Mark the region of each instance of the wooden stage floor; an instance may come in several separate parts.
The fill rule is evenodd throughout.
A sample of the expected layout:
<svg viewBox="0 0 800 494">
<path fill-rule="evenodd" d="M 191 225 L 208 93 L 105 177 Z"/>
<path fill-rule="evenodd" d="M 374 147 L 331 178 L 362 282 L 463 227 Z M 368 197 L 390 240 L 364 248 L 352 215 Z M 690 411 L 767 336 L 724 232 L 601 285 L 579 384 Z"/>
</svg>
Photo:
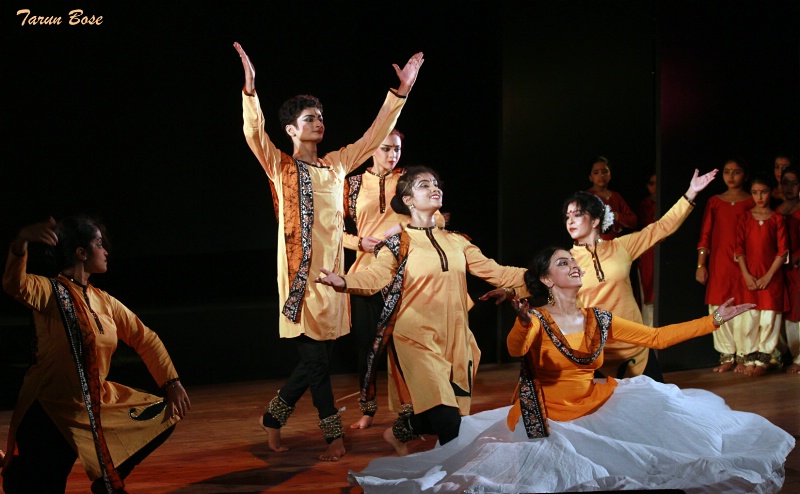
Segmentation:
<svg viewBox="0 0 800 494">
<path fill-rule="evenodd" d="M 348 454 L 335 464 L 315 460 L 325 446 L 317 425 L 316 413 L 307 394 L 298 404 L 296 411 L 283 431 L 284 440 L 290 451 L 278 454 L 270 452 L 266 446 L 266 435 L 256 422 L 282 381 L 259 381 L 197 387 L 186 383 L 193 405 L 191 413 L 178 427 L 170 439 L 135 470 L 127 481 L 130 494 L 172 494 L 271 493 L 360 493 L 361 489 L 347 484 L 347 470 L 362 470 L 373 458 L 391 455 L 394 451 L 381 438 L 382 432 L 396 417 L 384 408 L 378 412 L 374 427 L 364 430 L 351 430 L 348 426 L 359 418 L 356 397 L 342 399 L 336 404 L 347 408 L 343 413 Z M 712 373 L 710 369 L 666 373 L 665 380 L 685 388 L 703 388 L 722 396 L 733 409 L 759 413 L 797 438 L 800 431 L 800 376 L 774 372 L 760 378 L 749 378 L 741 375 Z M 519 371 L 516 364 L 481 366 L 476 383 L 476 398 L 473 402 L 472 413 L 508 404 Z M 786 464 L 787 479 L 782 493 L 800 493 L 800 455 L 797 448 L 790 455 Z M 80 464 L 76 463 L 69 480 L 67 493 L 87 493 L 89 482 Z M 335 396 L 341 397 L 357 391 L 356 375 L 338 375 L 333 378 Z M 5 444 L 11 412 L 3 410 L 0 414 L 0 444 Z M 435 438 L 414 442 L 413 452 L 434 447 Z M 385 404 L 385 380 L 379 383 L 379 404 Z"/>
</svg>

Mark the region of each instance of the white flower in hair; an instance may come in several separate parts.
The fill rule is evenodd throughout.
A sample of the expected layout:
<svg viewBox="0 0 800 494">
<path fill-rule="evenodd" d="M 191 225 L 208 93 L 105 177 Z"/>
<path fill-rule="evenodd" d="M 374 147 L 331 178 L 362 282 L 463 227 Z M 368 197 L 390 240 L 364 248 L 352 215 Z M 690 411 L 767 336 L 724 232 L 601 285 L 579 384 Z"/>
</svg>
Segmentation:
<svg viewBox="0 0 800 494">
<path fill-rule="evenodd" d="M 613 225 L 615 217 L 609 205 L 604 204 L 605 210 L 601 227 L 601 233 L 605 233 Z"/>
</svg>

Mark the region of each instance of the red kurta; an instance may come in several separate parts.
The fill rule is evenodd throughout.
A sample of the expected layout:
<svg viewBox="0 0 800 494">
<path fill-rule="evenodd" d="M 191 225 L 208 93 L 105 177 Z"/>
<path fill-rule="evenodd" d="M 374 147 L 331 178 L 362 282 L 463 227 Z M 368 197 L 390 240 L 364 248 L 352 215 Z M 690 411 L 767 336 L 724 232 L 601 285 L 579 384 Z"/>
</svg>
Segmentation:
<svg viewBox="0 0 800 494">
<path fill-rule="evenodd" d="M 800 321 L 800 269 L 792 265 L 788 265 L 784 270 L 787 296 L 789 304 L 784 315 L 785 320 L 792 321 Z M 791 214 L 784 217 L 785 219 L 790 244 L 791 254 L 791 259 L 796 259 L 800 254 L 800 209 Z"/>
<path fill-rule="evenodd" d="M 720 305 L 732 296 L 737 303 L 741 303 L 743 287 L 741 270 L 734 260 L 734 248 L 736 241 L 736 233 L 738 217 L 756 205 L 751 197 L 735 203 L 721 200 L 719 196 L 709 198 L 705 208 L 698 248 L 705 248 L 709 252 L 706 265 L 708 276 L 706 287 L 705 303 L 711 305 Z"/>
<path fill-rule="evenodd" d="M 748 271 L 757 278 L 766 274 L 774 262 L 776 257 L 785 256 L 789 251 L 789 242 L 783 216 L 775 212 L 766 220 L 757 220 L 748 212 L 739 217 L 735 255 L 737 257 L 744 255 Z M 772 279 L 765 290 L 747 290 L 739 268 L 740 284 L 744 286 L 741 303 L 756 303 L 758 310 L 772 310 L 780 313 L 784 311 L 785 303 L 784 280 L 779 271 Z"/>
</svg>

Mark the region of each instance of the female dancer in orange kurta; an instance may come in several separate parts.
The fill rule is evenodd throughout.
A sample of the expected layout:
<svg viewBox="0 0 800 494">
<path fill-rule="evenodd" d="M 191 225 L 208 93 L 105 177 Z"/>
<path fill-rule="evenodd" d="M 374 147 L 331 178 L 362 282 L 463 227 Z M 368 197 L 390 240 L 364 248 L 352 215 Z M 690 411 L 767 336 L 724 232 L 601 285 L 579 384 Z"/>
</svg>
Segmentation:
<svg viewBox="0 0 800 494">
<path fill-rule="evenodd" d="M 106 241 L 102 224 L 91 218 L 79 216 L 64 219 L 57 226 L 53 220 L 24 227 L 12 243 L 3 279 L 3 290 L 32 310 L 36 333 L 36 362 L 26 373 L 10 426 L 3 487 L 7 494 L 64 492 L 68 476 L 78 456 L 92 482 L 92 493 L 123 493 L 125 479 L 132 469 L 168 437 L 178 419 L 184 417 L 190 407 L 189 399 L 179 380 L 178 375 L 161 340 L 119 301 L 89 283 L 90 274 L 105 273 L 107 266 Z M 106 380 L 118 341 L 124 341 L 138 353 L 157 383 L 165 390 L 165 399 Z M 53 279 L 27 273 L 27 247 L 31 241 L 49 246 L 59 275 Z"/>
</svg>

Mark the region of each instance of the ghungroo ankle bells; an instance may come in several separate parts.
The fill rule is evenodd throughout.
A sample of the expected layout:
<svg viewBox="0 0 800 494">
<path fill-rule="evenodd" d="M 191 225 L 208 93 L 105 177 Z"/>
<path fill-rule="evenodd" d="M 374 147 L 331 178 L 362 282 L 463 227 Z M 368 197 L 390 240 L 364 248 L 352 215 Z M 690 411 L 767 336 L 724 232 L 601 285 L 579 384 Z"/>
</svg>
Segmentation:
<svg viewBox="0 0 800 494">
<path fill-rule="evenodd" d="M 294 410 L 294 407 L 287 404 L 278 396 L 277 396 L 271 400 L 268 407 L 269 414 L 283 427 Z"/>
<path fill-rule="evenodd" d="M 327 443 L 329 444 L 335 440 L 344 437 L 344 432 L 341 415 L 338 412 L 330 416 L 320 420 L 319 426 Z"/>
<path fill-rule="evenodd" d="M 359 407 L 362 414 L 374 417 L 374 416 L 377 411 L 377 400 L 373 399 L 368 401 L 364 401 L 360 398 L 358 402 L 359 403 Z"/>
<path fill-rule="evenodd" d="M 418 435 L 414 433 L 410 423 L 410 419 L 413 414 L 413 408 L 411 404 L 404 404 L 398 417 L 393 424 L 392 429 L 393 434 L 398 441 L 402 443 L 405 443 L 418 437 Z"/>
</svg>

